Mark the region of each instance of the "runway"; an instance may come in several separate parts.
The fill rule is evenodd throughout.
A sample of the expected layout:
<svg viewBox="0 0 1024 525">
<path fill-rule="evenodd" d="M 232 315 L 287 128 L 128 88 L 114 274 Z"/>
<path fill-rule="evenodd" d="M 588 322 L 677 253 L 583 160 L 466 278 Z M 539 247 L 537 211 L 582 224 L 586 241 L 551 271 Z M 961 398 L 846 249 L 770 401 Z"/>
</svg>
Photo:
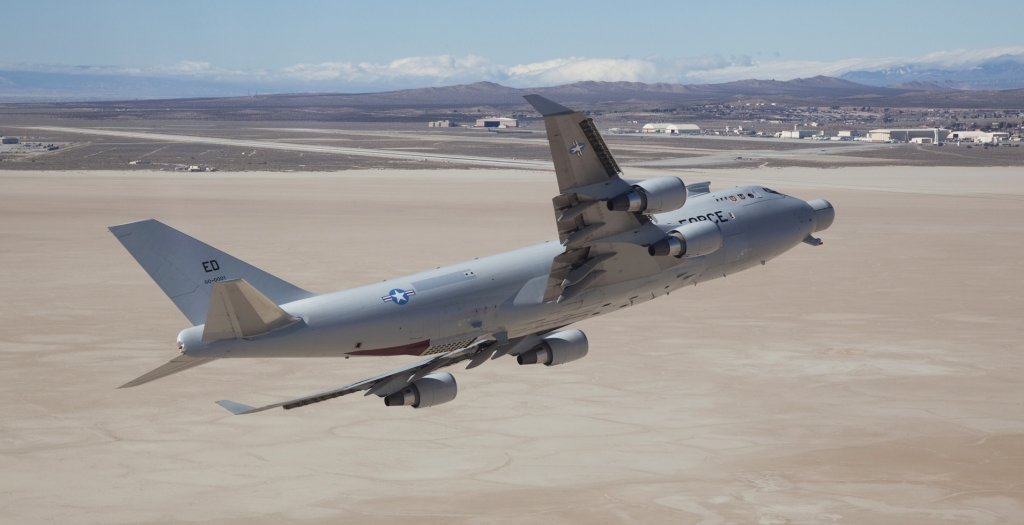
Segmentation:
<svg viewBox="0 0 1024 525">
<path fill-rule="evenodd" d="M 477 143 L 494 144 L 497 155 L 493 157 L 416 151 L 414 147 L 406 145 L 405 149 L 363 148 L 344 147 L 302 142 L 293 138 L 286 140 L 259 140 L 160 133 L 123 129 L 103 129 L 47 126 L 38 126 L 25 129 L 75 134 L 150 140 L 155 142 L 209 145 L 380 158 L 533 170 L 554 170 L 550 161 L 517 159 L 499 156 L 504 147 L 511 144 L 543 146 L 546 153 L 547 140 L 539 133 L 540 138 L 507 137 L 481 132 L 479 136 L 439 133 L 416 133 L 404 131 L 384 131 L 295 128 L 260 128 L 261 131 L 301 133 L 328 136 L 346 136 L 373 137 L 382 141 L 392 139 L 437 143 Z M 647 137 L 643 144 L 633 140 L 618 140 L 612 145 L 615 151 L 657 156 L 657 158 L 621 160 L 622 168 L 725 168 L 749 162 L 796 161 L 827 165 L 843 164 L 864 165 L 887 163 L 885 159 L 849 156 L 844 153 L 876 149 L 888 145 L 865 143 L 825 144 L 810 148 L 807 140 L 796 149 L 747 149 L 739 150 L 687 147 L 677 143 L 670 137 Z M 722 139 L 744 145 L 776 143 L 776 139 L 742 139 L 734 137 L 701 137 L 707 141 Z"/>
<path fill-rule="evenodd" d="M 859 167 L 832 169 L 726 169 L 673 171 L 689 182 L 712 180 L 712 189 L 754 182 L 804 199 L 827 198 L 838 212 L 820 247 L 800 246 L 765 265 L 578 325 L 591 339 L 590 355 L 577 362 L 550 368 L 521 367 L 507 357 L 469 371 L 457 368 L 458 399 L 424 411 L 384 406 L 380 399 L 351 396 L 294 410 L 234 417 L 213 402 L 219 399 L 271 402 L 369 377 L 415 358 L 222 360 L 130 390 L 114 388 L 173 357 L 175 336 L 188 323 L 105 227 L 152 216 L 308 290 L 324 292 L 356 286 L 556 238 L 550 201 L 556 189 L 552 172 L 509 170 L 352 171 L 337 173 L 0 172 L 0 467 L 0 522 L 303 524 L 739 523 L 1004 524 L 1024 522 L 1024 347 L 1024 282 L 1019 275 L 1024 253 L 1024 169 Z"/>
<path fill-rule="evenodd" d="M 379 149 L 354 148 L 270 141 L 237 139 L 116 130 L 47 126 L 29 127 L 34 130 L 142 139 L 157 141 L 257 148 L 303 152 L 338 154 L 354 156 L 388 158 L 462 164 L 468 164 L 526 169 L 543 169 L 554 170 L 551 162 L 471 156 L 450 155 Z"/>
</svg>

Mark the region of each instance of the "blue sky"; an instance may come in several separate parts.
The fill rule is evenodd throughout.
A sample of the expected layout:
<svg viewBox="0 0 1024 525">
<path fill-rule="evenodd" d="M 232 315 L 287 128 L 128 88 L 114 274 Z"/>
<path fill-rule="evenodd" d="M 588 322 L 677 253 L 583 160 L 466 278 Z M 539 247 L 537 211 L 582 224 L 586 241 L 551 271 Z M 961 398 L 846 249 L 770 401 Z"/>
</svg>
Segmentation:
<svg viewBox="0 0 1024 525">
<path fill-rule="evenodd" d="M 1020 27 L 1024 10 L 1023 1 L 955 2 L 918 1 L 708 2 L 373 2 L 189 1 L 155 2 L 100 1 L 64 2 L 2 0 L 0 6 L 0 68 L 63 72 L 74 66 L 88 66 L 87 72 L 281 84 L 329 83 L 342 87 L 382 88 L 491 80 L 511 85 L 538 85 L 577 80 L 626 80 L 694 83 L 753 78 L 789 78 L 919 63 L 941 66 L 963 65 L 1002 54 L 1024 55 L 1024 39 Z"/>
</svg>

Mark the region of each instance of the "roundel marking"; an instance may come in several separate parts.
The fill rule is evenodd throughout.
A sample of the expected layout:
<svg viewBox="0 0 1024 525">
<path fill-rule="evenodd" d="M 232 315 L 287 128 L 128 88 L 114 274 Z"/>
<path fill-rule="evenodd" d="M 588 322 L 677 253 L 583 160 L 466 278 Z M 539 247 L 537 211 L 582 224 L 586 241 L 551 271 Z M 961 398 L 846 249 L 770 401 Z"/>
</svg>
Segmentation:
<svg viewBox="0 0 1024 525">
<path fill-rule="evenodd" d="M 409 302 L 409 298 L 417 293 L 413 290 L 405 290 L 396 288 L 391 290 L 388 294 L 382 297 L 383 302 L 392 302 L 398 305 L 403 305 Z"/>
</svg>

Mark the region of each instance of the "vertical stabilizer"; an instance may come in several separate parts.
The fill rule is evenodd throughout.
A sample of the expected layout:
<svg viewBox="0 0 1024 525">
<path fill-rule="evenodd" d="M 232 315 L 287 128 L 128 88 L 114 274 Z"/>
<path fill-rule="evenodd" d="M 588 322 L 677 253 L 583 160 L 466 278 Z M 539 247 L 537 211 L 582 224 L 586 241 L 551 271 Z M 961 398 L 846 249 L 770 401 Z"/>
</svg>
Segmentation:
<svg viewBox="0 0 1024 525">
<path fill-rule="evenodd" d="M 206 320 L 214 285 L 221 282 L 243 279 L 272 302 L 278 305 L 309 297 L 314 295 L 161 223 L 152 219 L 109 227 L 110 230 L 188 319 L 194 325 L 203 324 Z"/>
</svg>

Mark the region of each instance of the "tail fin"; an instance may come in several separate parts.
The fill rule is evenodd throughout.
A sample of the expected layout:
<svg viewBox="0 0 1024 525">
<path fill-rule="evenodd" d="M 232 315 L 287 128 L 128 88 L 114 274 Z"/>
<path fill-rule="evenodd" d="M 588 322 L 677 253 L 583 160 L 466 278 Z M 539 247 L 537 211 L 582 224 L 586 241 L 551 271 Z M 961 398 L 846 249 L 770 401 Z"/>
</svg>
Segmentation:
<svg viewBox="0 0 1024 525">
<path fill-rule="evenodd" d="M 214 283 L 243 279 L 276 304 L 282 304 L 316 295 L 288 283 L 155 220 L 149 219 L 108 228 L 194 326 L 206 322 Z"/>
</svg>

